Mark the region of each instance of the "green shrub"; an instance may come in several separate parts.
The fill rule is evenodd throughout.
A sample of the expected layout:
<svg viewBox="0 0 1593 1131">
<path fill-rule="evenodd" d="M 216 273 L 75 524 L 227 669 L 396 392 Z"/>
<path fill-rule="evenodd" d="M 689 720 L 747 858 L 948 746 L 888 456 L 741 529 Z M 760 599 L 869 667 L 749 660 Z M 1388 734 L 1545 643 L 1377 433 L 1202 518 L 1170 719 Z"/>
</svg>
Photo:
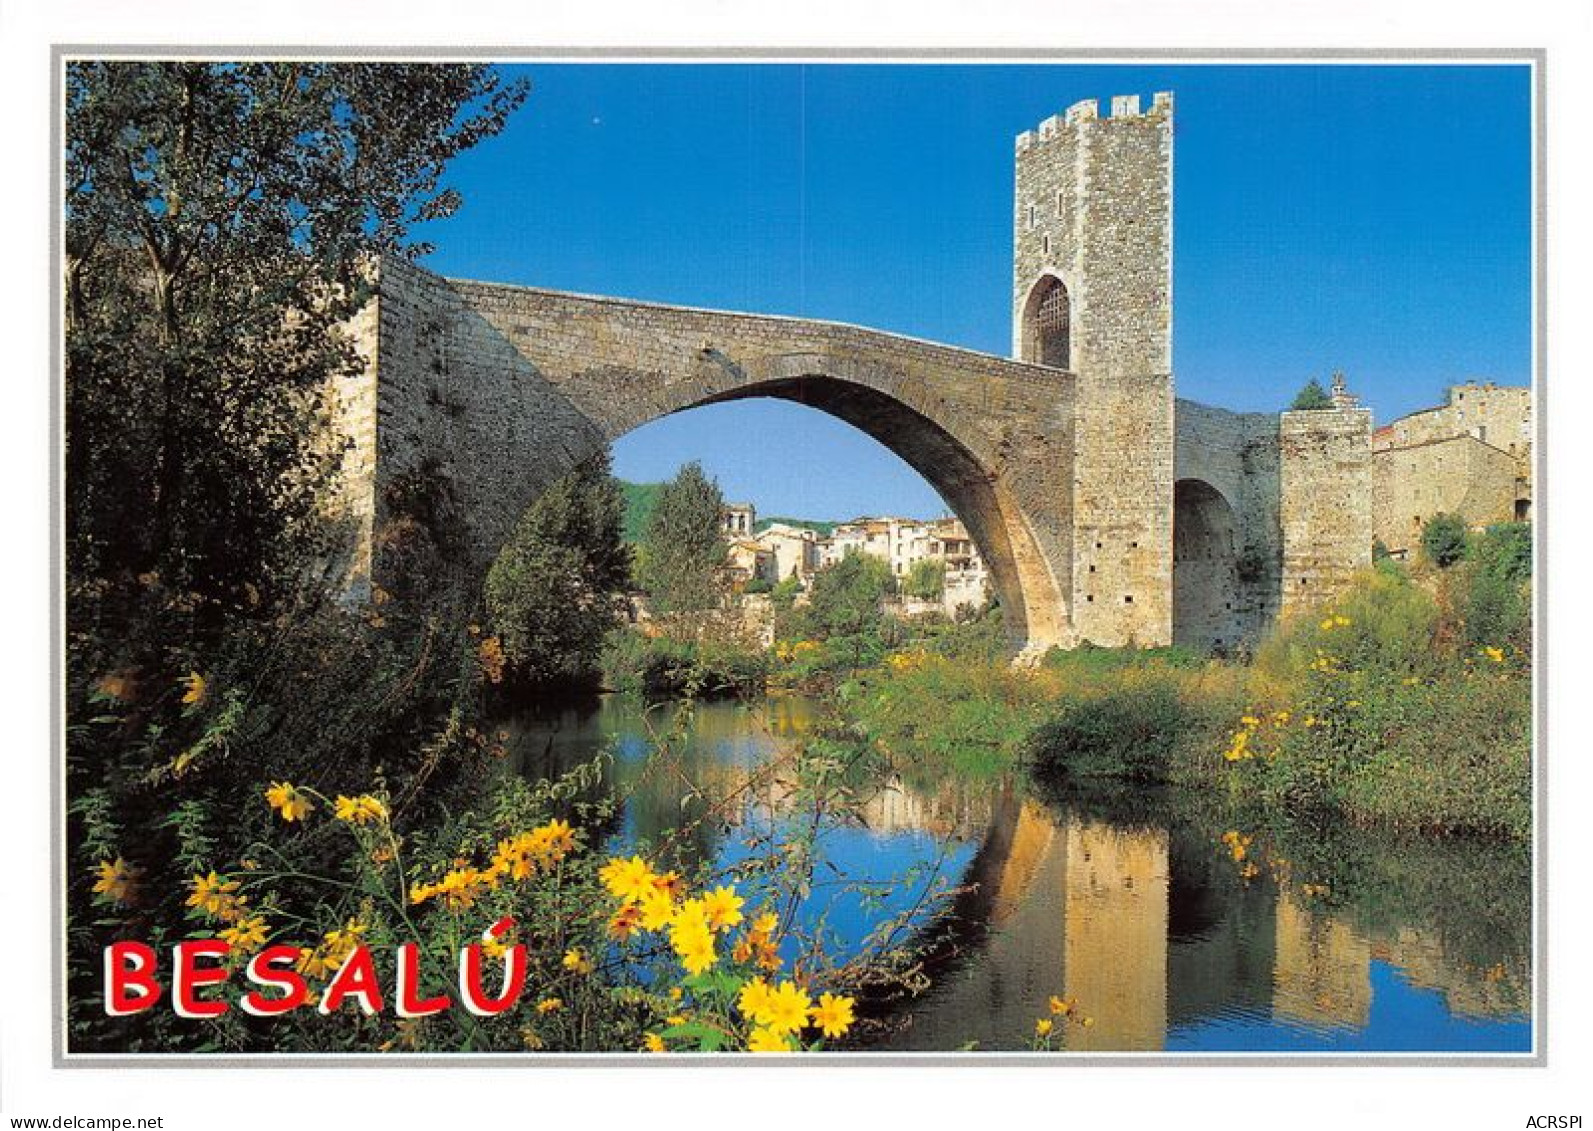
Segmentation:
<svg viewBox="0 0 1593 1131">
<path fill-rule="evenodd" d="M 1303 679 L 1323 655 L 1331 655 L 1340 666 L 1410 673 L 1431 672 L 1444 660 L 1434 649 L 1439 636 L 1440 608 L 1438 602 L 1391 560 L 1359 577 L 1351 590 L 1329 610 L 1295 619 L 1272 634 L 1257 650 L 1256 667 L 1262 674 L 1284 685 Z"/>
<path fill-rule="evenodd" d="M 620 693 L 638 694 L 652 701 L 685 697 L 704 698 L 763 694 L 769 671 L 769 657 L 761 650 L 713 641 L 689 641 L 663 636 L 649 638 L 630 628 L 611 633 L 605 644 L 603 663 L 606 686 Z"/>
<path fill-rule="evenodd" d="M 1319 380 L 1313 377 L 1299 390 L 1290 406 L 1291 410 L 1327 410 L 1335 407 L 1331 396 L 1322 386 Z"/>
<path fill-rule="evenodd" d="M 1423 527 L 1421 535 L 1421 545 L 1426 559 L 1441 568 L 1447 568 L 1465 557 L 1467 552 L 1467 524 L 1461 516 L 1454 514 L 1438 514 L 1429 519 Z"/>
<path fill-rule="evenodd" d="M 1032 734 L 1027 753 L 1038 772 L 1076 779 L 1111 778 L 1145 782 L 1164 781 L 1171 775 L 1173 758 L 1181 737 L 1190 729 L 1190 715 L 1172 684 L 1153 680 L 1142 684 L 1127 684 L 1106 693 L 1069 702 Z"/>
</svg>

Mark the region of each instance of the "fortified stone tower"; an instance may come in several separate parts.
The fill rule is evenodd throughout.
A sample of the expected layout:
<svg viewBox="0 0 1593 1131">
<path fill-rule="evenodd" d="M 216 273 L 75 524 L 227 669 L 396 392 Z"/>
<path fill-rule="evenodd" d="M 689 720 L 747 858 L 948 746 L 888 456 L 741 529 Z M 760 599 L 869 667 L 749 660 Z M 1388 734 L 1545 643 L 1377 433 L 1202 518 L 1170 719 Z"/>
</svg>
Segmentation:
<svg viewBox="0 0 1593 1131">
<path fill-rule="evenodd" d="M 1114 96 L 1109 117 L 1102 117 L 1094 100 L 1080 102 L 1016 139 L 1013 337 L 1015 358 L 1062 369 L 1074 375 L 1073 530 L 1072 577 L 1055 579 L 1069 599 L 1078 639 L 1105 644 L 1171 642 L 1174 421 L 1171 352 L 1173 98 L 1157 92 L 1148 111 L 1142 113 L 1138 96 Z"/>
</svg>

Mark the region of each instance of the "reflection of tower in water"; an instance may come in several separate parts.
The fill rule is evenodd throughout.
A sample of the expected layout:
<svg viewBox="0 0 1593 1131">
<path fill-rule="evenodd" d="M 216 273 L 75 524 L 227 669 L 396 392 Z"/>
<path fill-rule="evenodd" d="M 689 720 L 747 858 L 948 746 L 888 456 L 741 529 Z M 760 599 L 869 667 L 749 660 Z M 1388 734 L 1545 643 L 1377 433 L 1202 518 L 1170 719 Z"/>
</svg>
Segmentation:
<svg viewBox="0 0 1593 1131">
<path fill-rule="evenodd" d="M 1290 892 L 1280 892 L 1276 904 L 1276 950 L 1273 1011 L 1277 1018 L 1316 1027 L 1361 1029 L 1368 1021 L 1372 996 L 1370 976 L 1371 945 L 1341 917 L 1301 907 Z"/>
<path fill-rule="evenodd" d="M 1167 1023 L 1167 978 L 1169 883 L 1169 840 L 1166 830 L 1128 830 L 1070 816 L 1066 826 L 1066 881 L 1063 893 L 1065 993 L 1093 1023 L 1090 1027 L 1066 1026 L 1065 1047 L 1071 1050 L 1158 1050 L 1164 1047 Z"/>
</svg>

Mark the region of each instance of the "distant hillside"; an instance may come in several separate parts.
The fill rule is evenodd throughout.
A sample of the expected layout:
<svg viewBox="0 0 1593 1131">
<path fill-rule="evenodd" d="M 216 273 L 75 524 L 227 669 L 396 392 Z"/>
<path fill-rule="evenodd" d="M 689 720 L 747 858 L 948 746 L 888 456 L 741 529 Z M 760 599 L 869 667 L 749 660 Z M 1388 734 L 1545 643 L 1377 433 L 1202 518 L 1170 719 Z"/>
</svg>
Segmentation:
<svg viewBox="0 0 1593 1131">
<path fill-rule="evenodd" d="M 625 508 L 623 527 L 623 540 L 634 545 L 639 542 L 664 484 L 658 483 L 639 484 L 617 479 L 623 493 Z"/>
<path fill-rule="evenodd" d="M 755 532 L 762 532 L 774 524 L 779 523 L 794 527 L 812 529 L 822 537 L 828 537 L 832 534 L 837 523 L 833 522 L 781 516 L 772 516 L 758 521 L 755 527 Z"/>
<path fill-rule="evenodd" d="M 617 479 L 622 491 L 625 505 L 623 537 L 627 543 L 638 544 L 664 483 L 635 483 Z M 824 538 L 833 532 L 836 522 L 779 516 L 772 516 L 758 521 L 755 530 L 760 533 L 774 523 L 782 523 L 795 527 L 812 529 Z"/>
</svg>

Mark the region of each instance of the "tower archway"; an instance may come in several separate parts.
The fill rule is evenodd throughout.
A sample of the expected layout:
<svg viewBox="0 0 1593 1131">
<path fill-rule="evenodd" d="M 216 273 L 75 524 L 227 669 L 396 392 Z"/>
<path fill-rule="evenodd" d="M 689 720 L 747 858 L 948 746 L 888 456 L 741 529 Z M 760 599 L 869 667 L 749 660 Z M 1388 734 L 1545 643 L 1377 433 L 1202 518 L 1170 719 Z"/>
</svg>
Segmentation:
<svg viewBox="0 0 1593 1131">
<path fill-rule="evenodd" d="M 1021 361 L 1062 369 L 1072 368 L 1072 300 L 1066 284 L 1056 274 L 1046 274 L 1036 282 L 1025 305 L 1021 326 Z"/>
</svg>

